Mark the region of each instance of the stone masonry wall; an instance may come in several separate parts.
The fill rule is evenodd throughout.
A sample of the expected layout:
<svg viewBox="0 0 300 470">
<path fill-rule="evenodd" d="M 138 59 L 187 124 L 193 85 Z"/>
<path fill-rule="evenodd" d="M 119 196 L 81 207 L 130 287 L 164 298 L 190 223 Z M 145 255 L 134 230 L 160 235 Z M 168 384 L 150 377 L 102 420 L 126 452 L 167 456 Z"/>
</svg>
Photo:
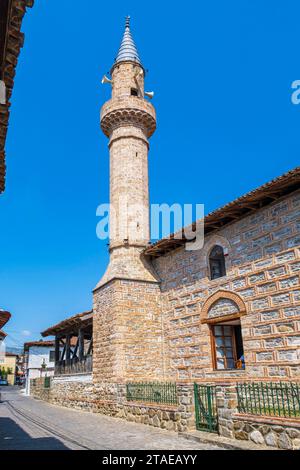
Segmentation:
<svg viewBox="0 0 300 470">
<path fill-rule="evenodd" d="M 61 378 L 58 377 L 51 379 L 51 385 L 50 389 L 44 389 L 44 379 L 38 379 L 31 383 L 31 395 L 35 398 L 43 400 L 56 405 L 112 416 L 118 418 L 122 418 L 132 422 L 140 423 L 164 429 L 181 432 L 195 427 L 193 397 L 193 387 L 185 384 L 177 384 L 178 398 L 178 405 L 171 406 L 162 404 L 155 404 L 136 402 L 128 402 L 126 399 L 126 385 L 113 383 L 101 383 L 93 384 L 91 376 L 82 378 L 73 376 Z"/>
<path fill-rule="evenodd" d="M 93 330 L 94 334 L 93 371 L 93 377 L 96 384 L 104 381 L 122 383 L 127 381 L 158 380 L 164 376 L 163 354 L 162 323 L 160 305 L 160 291 L 158 283 L 153 283 L 125 280 L 115 280 L 94 292 L 94 319 Z"/>
<path fill-rule="evenodd" d="M 274 417 L 245 414 L 239 414 L 237 407 L 237 394 L 235 385 L 229 383 L 225 384 L 219 384 L 217 387 L 217 398 L 218 414 L 219 432 L 222 436 L 239 440 L 248 440 L 260 445 L 265 445 L 282 449 L 295 449 L 300 450 L 300 420 L 280 417 Z"/>
<path fill-rule="evenodd" d="M 178 400 L 178 405 L 173 406 L 135 402 L 127 402 L 126 397 L 126 388 L 125 384 L 107 383 L 93 384 L 91 376 L 71 376 L 51 378 L 51 388 L 44 389 L 44 379 L 35 379 L 31 384 L 31 395 L 35 398 L 57 405 L 80 410 L 103 414 L 133 422 L 149 425 L 163 429 L 179 432 L 195 430 L 195 412 L 193 388 L 193 384 L 177 384 Z M 237 408 L 237 396 L 235 385 L 230 383 L 217 384 L 217 401 L 219 432 L 221 436 L 241 440 L 248 440 L 260 445 L 265 445 L 282 449 L 300 449 L 300 420 L 292 419 L 239 414 Z"/>
<path fill-rule="evenodd" d="M 282 199 L 207 236 L 202 251 L 185 251 L 183 247 L 154 260 L 153 265 L 161 280 L 163 329 L 166 342 L 164 357 L 167 374 L 171 380 L 222 380 L 226 378 L 234 380 L 252 379 L 285 380 L 300 380 L 300 287 L 299 283 L 300 261 L 300 192 L 298 191 Z M 202 309 L 209 296 L 221 290 L 238 295 L 245 306 L 245 313 L 241 318 L 242 331 L 246 366 L 246 370 L 215 371 L 213 368 L 209 325 L 201 322 Z M 229 251 L 226 257 L 226 276 L 213 280 L 209 279 L 208 257 L 211 249 L 216 244 L 221 245 Z M 222 304 L 215 309 L 219 317 L 221 313 Z M 222 319 L 226 319 L 225 311 Z"/>
</svg>

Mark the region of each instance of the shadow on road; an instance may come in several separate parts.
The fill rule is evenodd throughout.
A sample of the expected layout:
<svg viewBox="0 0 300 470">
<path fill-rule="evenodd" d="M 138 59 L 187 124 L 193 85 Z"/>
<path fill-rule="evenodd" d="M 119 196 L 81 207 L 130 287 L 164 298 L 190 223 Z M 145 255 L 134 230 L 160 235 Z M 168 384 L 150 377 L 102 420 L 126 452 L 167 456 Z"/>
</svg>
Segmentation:
<svg viewBox="0 0 300 470">
<path fill-rule="evenodd" d="M 28 434 L 19 426 L 15 422 L 9 418 L 0 418 L 0 450 L 69 450 L 66 446 L 57 439 L 50 437 L 37 438 L 33 438 Z"/>
</svg>

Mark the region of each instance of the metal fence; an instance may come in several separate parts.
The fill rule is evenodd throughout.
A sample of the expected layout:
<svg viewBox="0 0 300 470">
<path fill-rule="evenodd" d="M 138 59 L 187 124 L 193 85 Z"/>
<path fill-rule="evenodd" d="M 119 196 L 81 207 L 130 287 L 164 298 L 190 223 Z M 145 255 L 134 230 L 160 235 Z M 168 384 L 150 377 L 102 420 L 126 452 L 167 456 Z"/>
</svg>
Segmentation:
<svg viewBox="0 0 300 470">
<path fill-rule="evenodd" d="M 300 384 L 289 382 L 259 382 L 257 383 L 243 383 L 237 384 L 238 410 L 241 413 L 260 415 L 264 415 L 295 418 L 300 418 Z"/>
<path fill-rule="evenodd" d="M 195 383 L 194 386 L 195 408 L 196 426 L 198 430 L 210 432 L 218 432 L 218 412 L 217 405 L 216 386 L 204 385 L 199 384 Z"/>
<path fill-rule="evenodd" d="M 178 405 L 177 388 L 175 383 L 170 383 L 146 382 L 144 383 L 130 383 L 126 384 L 126 397 L 128 401 L 136 401 L 154 403 L 158 403 L 174 405 Z"/>
</svg>

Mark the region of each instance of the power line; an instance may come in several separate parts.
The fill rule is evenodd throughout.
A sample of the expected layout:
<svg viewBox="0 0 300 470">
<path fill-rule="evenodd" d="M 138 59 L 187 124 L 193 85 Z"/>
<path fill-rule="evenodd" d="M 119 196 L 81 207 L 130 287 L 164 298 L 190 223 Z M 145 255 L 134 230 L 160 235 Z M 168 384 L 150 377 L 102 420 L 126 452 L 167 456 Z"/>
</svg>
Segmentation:
<svg viewBox="0 0 300 470">
<path fill-rule="evenodd" d="M 11 334 L 7 334 L 7 338 L 9 339 L 15 344 L 19 347 L 23 347 L 24 343 L 18 340 L 14 339 L 14 338 Z"/>
</svg>

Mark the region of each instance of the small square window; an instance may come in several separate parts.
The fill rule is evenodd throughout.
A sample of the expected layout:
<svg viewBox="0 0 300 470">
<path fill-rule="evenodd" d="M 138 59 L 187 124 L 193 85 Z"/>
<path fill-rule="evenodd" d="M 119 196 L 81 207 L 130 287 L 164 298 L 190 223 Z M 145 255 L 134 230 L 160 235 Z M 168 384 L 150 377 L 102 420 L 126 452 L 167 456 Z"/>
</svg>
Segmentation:
<svg viewBox="0 0 300 470">
<path fill-rule="evenodd" d="M 135 88 L 131 88 L 131 96 L 138 96 L 138 90 Z"/>
</svg>

